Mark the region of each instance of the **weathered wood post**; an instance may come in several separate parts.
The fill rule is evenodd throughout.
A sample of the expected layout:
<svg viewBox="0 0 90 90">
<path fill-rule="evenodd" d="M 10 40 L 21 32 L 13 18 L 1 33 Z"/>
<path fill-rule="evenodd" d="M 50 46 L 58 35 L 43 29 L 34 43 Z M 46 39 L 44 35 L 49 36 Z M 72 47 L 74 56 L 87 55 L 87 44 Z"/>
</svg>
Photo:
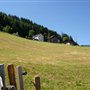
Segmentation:
<svg viewBox="0 0 90 90">
<path fill-rule="evenodd" d="M 16 87 L 16 85 L 15 74 L 14 65 L 13 64 L 9 64 L 7 67 L 8 72 L 9 80 L 10 85 L 12 85 Z"/>
<path fill-rule="evenodd" d="M 37 90 L 41 90 L 40 79 L 40 78 L 37 74 L 34 78 L 34 79 L 33 83 L 36 89 Z"/>
<path fill-rule="evenodd" d="M 0 76 L 2 80 L 3 87 L 1 87 L 1 90 L 5 90 L 6 89 L 5 80 L 5 75 L 4 68 L 4 64 L 0 64 Z"/>
<path fill-rule="evenodd" d="M 22 73 L 22 69 L 21 66 L 17 66 L 17 70 L 18 80 L 18 90 L 24 90 L 23 81 Z"/>
</svg>

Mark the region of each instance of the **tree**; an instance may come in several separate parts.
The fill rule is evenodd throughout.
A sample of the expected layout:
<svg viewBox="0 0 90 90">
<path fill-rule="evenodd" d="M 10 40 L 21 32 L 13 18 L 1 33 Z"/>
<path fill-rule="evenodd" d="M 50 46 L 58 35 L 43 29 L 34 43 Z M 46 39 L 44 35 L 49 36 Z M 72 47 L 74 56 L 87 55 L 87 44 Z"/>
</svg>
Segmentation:
<svg viewBox="0 0 90 90">
<path fill-rule="evenodd" d="M 13 33 L 13 31 L 11 27 L 7 25 L 6 27 L 3 27 L 3 31 L 11 34 Z"/>
<path fill-rule="evenodd" d="M 70 36 L 69 41 L 73 43 L 73 45 L 78 45 L 78 43 L 74 41 L 75 40 L 71 37 L 73 36 Z"/>
<path fill-rule="evenodd" d="M 3 27 L 3 26 L 0 25 L 0 31 L 2 31 Z"/>
<path fill-rule="evenodd" d="M 60 42 L 65 43 L 67 43 L 69 41 L 73 41 L 74 42 L 73 38 L 68 36 L 67 34 L 63 33 L 61 34 L 63 35 L 61 35 L 54 31 L 49 29 L 48 28 L 43 26 L 31 21 L 31 20 L 24 18 L 21 17 L 21 18 L 18 17 L 14 15 L 15 16 L 11 15 L 8 15 L 2 12 L 0 12 L 0 31 L 5 31 L 3 32 L 12 33 L 10 34 L 15 33 L 19 33 L 17 34 L 21 37 L 27 38 L 25 37 L 29 38 L 27 37 L 31 38 L 31 37 L 36 34 L 40 34 L 41 33 L 44 37 L 44 41 L 48 42 L 51 36 L 55 36 L 56 38 L 60 40 Z"/>
<path fill-rule="evenodd" d="M 65 43 L 68 41 L 69 41 L 69 36 L 66 34 L 62 33 L 61 39 L 62 37 L 62 42 Z"/>
<path fill-rule="evenodd" d="M 35 36 L 35 31 L 33 30 L 29 30 L 29 36 L 31 39 L 34 34 Z"/>
<path fill-rule="evenodd" d="M 60 41 L 61 44 L 62 42 L 62 38 L 60 34 L 58 34 L 58 38 Z"/>
<path fill-rule="evenodd" d="M 71 42 L 75 42 L 74 41 L 72 37 L 71 35 L 69 39 Z"/>
</svg>

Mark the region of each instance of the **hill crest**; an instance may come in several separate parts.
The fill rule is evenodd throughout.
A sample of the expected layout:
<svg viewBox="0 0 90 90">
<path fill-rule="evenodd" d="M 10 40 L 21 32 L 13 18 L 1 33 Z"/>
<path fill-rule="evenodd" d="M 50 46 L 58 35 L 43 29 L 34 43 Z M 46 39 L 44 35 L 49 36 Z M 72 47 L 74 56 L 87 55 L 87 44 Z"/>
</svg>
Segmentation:
<svg viewBox="0 0 90 90">
<path fill-rule="evenodd" d="M 0 12 L 0 31 L 6 32 L 12 34 L 17 34 L 18 36 L 30 39 L 34 39 L 31 37 L 35 36 L 33 35 L 42 34 L 43 38 L 42 40 L 46 42 L 59 43 L 65 43 L 63 44 L 70 43 L 72 45 L 78 45 L 78 43 L 74 41 L 74 39 L 70 36 L 64 33 L 61 34 L 61 35 L 56 32 L 56 31 L 48 29 L 48 28 L 41 25 L 39 25 L 35 23 L 32 23 L 34 22 L 28 19 L 20 17 L 22 18 L 20 18 L 16 16 L 10 15 L 5 14 L 7 13 Z M 41 39 L 36 39 L 39 40 Z"/>
</svg>

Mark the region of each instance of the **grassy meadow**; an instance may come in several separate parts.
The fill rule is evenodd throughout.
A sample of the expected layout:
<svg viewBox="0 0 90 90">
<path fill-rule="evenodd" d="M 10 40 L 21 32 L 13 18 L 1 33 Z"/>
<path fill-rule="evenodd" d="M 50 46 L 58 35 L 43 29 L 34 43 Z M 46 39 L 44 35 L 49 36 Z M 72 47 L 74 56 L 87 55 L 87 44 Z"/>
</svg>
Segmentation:
<svg viewBox="0 0 90 90">
<path fill-rule="evenodd" d="M 24 82 L 24 86 L 25 90 L 35 90 L 35 89 L 31 81 L 32 81 L 32 79 L 35 75 L 39 75 L 41 78 L 41 90 L 90 90 L 90 47 L 71 46 L 60 44 L 56 44 L 43 42 L 33 41 L 22 38 L 8 34 L 0 32 L 0 64 L 4 64 L 5 66 L 6 82 L 8 85 L 8 81 L 7 76 L 8 78 L 6 67 L 8 64 L 12 63 L 16 66 L 21 65 L 23 69 L 23 71 L 27 71 L 27 75 L 23 76 Z"/>
</svg>

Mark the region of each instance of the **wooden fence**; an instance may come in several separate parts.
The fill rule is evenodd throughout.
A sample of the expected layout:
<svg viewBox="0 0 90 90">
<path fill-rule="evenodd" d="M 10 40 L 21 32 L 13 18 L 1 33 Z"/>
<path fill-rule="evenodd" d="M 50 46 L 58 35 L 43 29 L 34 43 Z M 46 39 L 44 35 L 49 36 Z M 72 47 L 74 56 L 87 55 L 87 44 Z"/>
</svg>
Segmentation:
<svg viewBox="0 0 90 90">
<path fill-rule="evenodd" d="M 17 78 L 18 82 L 17 80 L 18 84 L 19 85 L 16 85 L 16 81 L 15 72 L 14 65 L 13 64 L 9 64 L 7 67 L 8 75 L 10 85 L 8 87 L 5 82 L 5 77 L 4 64 L 0 64 L 0 90 L 24 90 L 23 76 L 22 78 L 22 76 L 27 74 L 27 72 L 22 72 L 22 67 L 21 66 L 17 66 L 16 68 L 17 76 L 18 80 Z M 37 75 L 35 76 L 33 81 L 31 81 L 35 87 L 35 90 L 41 90 L 40 81 L 40 77 Z M 17 88 L 17 86 L 18 86 L 18 87 Z"/>
</svg>

